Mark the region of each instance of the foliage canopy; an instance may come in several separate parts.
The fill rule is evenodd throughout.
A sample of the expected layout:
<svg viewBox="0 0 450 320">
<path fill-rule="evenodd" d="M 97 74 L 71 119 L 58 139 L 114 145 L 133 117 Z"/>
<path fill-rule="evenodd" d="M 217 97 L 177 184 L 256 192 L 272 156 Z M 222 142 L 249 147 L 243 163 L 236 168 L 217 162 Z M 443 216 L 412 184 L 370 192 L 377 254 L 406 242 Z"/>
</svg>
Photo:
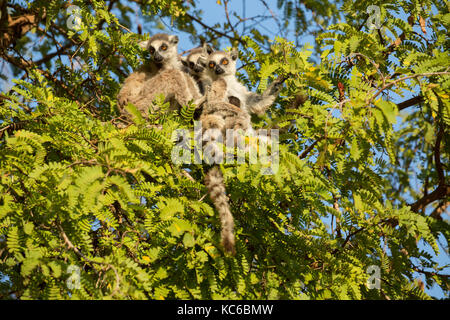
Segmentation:
<svg viewBox="0 0 450 320">
<path fill-rule="evenodd" d="M 69 28 L 67 9 L 71 4 L 61 0 L 10 1 L 0 0 L 0 58 L 12 67 L 16 86 L 0 93 L 0 277 L 0 297 L 23 299 L 218 299 L 429 299 L 422 287 L 439 286 L 448 297 L 448 276 L 434 256 L 444 249 L 448 254 L 449 226 L 443 214 L 449 205 L 450 126 L 448 32 L 450 13 L 442 1 L 277 1 L 279 16 L 230 20 L 229 1 L 217 1 L 226 11 L 227 21 L 208 26 L 196 1 L 143 0 L 139 1 L 73 1 L 80 9 L 80 29 Z M 192 129 L 192 113 L 187 109 L 179 115 L 160 112 L 149 121 L 164 125 L 161 131 L 149 128 L 139 119 L 123 130 L 114 126 L 119 115 L 115 98 L 124 78 L 146 58 L 137 43 L 147 36 L 129 32 L 137 5 L 152 33 L 170 19 L 174 32 L 187 33 L 196 45 L 202 38 L 218 47 L 238 46 L 242 63 L 239 78 L 253 90 L 262 90 L 278 75 L 290 76 L 270 114 L 253 120 L 257 128 L 280 127 L 280 169 L 275 175 L 261 175 L 258 165 L 243 164 L 222 166 L 236 225 L 237 255 L 226 256 L 220 246 L 220 224 L 203 185 L 203 165 L 176 165 L 171 162 L 174 129 Z M 250 21 L 274 19 L 281 30 L 294 29 L 294 42 L 281 37 L 271 38 Z M 371 276 L 366 269 L 373 264 L 381 269 L 381 289 L 369 289 L 366 284 Z M 368 29 L 368 5 L 380 7 L 380 29 Z M 299 47 L 297 40 L 309 31 L 316 39 L 314 46 Z M 299 92 L 309 98 L 300 108 L 292 108 L 292 101 Z"/>
</svg>

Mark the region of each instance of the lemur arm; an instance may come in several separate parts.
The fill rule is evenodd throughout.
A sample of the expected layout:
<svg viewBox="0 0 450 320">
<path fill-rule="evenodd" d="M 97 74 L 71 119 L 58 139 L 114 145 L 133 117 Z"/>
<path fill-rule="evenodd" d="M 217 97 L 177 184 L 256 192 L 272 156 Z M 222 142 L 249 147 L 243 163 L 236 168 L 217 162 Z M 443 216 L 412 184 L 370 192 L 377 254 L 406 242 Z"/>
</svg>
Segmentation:
<svg viewBox="0 0 450 320">
<path fill-rule="evenodd" d="M 256 114 L 260 116 L 264 114 L 267 110 L 274 102 L 282 88 L 282 84 L 285 80 L 285 78 L 281 78 L 276 80 L 272 82 L 262 94 L 255 93 L 253 92 L 249 92 L 246 99 L 246 105 L 249 112 Z"/>
</svg>

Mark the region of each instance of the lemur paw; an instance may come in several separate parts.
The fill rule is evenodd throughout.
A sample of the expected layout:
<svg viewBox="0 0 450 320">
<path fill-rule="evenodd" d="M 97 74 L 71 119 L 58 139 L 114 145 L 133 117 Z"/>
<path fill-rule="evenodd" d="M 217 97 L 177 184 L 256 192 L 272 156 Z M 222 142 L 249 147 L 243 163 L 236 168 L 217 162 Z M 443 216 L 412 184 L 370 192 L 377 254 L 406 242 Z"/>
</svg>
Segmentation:
<svg viewBox="0 0 450 320">
<path fill-rule="evenodd" d="M 267 91 L 267 95 L 278 95 L 282 89 L 283 87 L 283 82 L 276 80 L 269 85 L 269 86 L 266 91 Z"/>
</svg>

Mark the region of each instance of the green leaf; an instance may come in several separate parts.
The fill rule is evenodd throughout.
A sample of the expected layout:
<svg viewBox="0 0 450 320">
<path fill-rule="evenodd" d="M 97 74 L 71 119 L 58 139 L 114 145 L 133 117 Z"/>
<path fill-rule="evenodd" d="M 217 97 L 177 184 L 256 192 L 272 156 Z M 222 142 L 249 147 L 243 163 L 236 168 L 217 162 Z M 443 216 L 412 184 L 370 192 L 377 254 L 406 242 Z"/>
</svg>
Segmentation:
<svg viewBox="0 0 450 320">
<path fill-rule="evenodd" d="M 389 101 L 380 100 L 377 104 L 381 109 L 386 118 L 390 124 L 395 124 L 396 122 L 396 118 L 398 114 L 398 110 L 397 106 L 393 103 Z"/>
<path fill-rule="evenodd" d="M 359 148 L 358 142 L 356 137 L 353 137 L 352 142 L 351 149 L 350 151 L 352 159 L 356 161 L 359 159 L 361 152 Z"/>
<path fill-rule="evenodd" d="M 195 244 L 195 240 L 191 233 L 185 233 L 183 239 L 183 243 L 185 247 L 193 247 Z"/>
<path fill-rule="evenodd" d="M 168 229 L 168 230 L 172 235 L 173 236 L 177 237 L 187 231 L 192 231 L 192 227 L 189 222 L 176 218 L 174 218 L 173 221 Z"/>
</svg>

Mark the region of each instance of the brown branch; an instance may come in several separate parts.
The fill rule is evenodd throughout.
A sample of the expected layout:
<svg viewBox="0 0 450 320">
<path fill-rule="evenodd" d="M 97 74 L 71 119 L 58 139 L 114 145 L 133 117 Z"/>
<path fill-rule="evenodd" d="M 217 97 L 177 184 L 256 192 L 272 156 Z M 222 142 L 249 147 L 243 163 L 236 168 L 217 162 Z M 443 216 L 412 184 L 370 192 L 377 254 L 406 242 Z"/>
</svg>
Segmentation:
<svg viewBox="0 0 450 320">
<path fill-rule="evenodd" d="M 192 182 L 196 183 L 197 181 L 184 169 L 183 168 L 181 172 L 182 174 L 182 175 Z"/>
<path fill-rule="evenodd" d="M 386 49 L 383 53 L 385 57 L 389 56 L 389 55 L 395 51 L 395 50 L 401 43 L 406 37 L 405 33 L 402 33 L 399 37 L 394 40 Z"/>
<path fill-rule="evenodd" d="M 300 159 L 304 159 L 309 153 L 317 144 L 319 142 L 325 138 L 324 136 L 321 136 L 303 151 L 299 156 Z"/>
<path fill-rule="evenodd" d="M 332 251 L 332 254 L 335 254 L 339 252 L 340 250 L 345 248 L 346 244 L 350 241 L 351 237 L 355 236 L 355 235 L 364 230 L 365 230 L 365 227 L 360 227 L 362 228 L 357 229 L 354 231 L 348 234 L 341 246 L 341 248 L 337 248 Z"/>
<path fill-rule="evenodd" d="M 446 278 L 450 278 L 450 275 L 442 274 L 440 274 L 436 272 L 432 272 L 421 269 L 415 266 L 414 266 L 411 268 L 417 272 L 433 277 L 434 276 L 442 277 L 448 279 Z"/>
<path fill-rule="evenodd" d="M 413 204 L 409 204 L 411 207 L 411 211 L 418 213 L 423 210 L 426 206 L 433 202 L 441 199 L 445 199 L 446 197 L 450 196 L 450 185 L 439 185 L 434 191 L 418 200 L 414 203 Z"/>
<path fill-rule="evenodd" d="M 379 68 L 379 64 L 378 64 L 373 60 L 367 56 L 358 52 L 354 53 L 352 53 L 344 59 L 351 61 L 350 59 L 354 57 L 359 57 L 363 58 L 367 60 L 373 65 L 377 72 L 380 76 L 384 86 L 386 81 L 385 77 Z M 354 65 L 353 63 L 352 65 Z"/>
<path fill-rule="evenodd" d="M 446 210 L 450 205 L 450 199 L 439 204 L 436 208 L 431 214 L 430 216 L 436 219 L 441 220 L 442 220 L 442 213 L 446 212 Z"/>
<path fill-rule="evenodd" d="M 235 36 L 237 33 L 234 28 L 232 24 L 229 16 L 228 3 L 229 1 L 228 0 L 224 0 L 224 5 L 226 18 L 231 30 Z"/>
<path fill-rule="evenodd" d="M 339 101 L 341 102 L 345 100 L 345 87 L 343 83 L 339 81 L 337 84 L 339 95 Z"/>
<path fill-rule="evenodd" d="M 107 11 L 110 12 L 111 12 L 112 9 L 114 5 L 118 0 L 111 0 L 108 6 Z M 101 30 L 103 27 L 103 25 L 106 21 L 106 19 L 101 19 L 97 25 L 97 30 Z"/>
<path fill-rule="evenodd" d="M 240 38 L 238 38 L 231 36 L 230 35 L 217 30 L 209 26 L 204 23 L 199 19 L 192 15 L 186 12 L 185 15 L 202 26 L 202 27 L 223 37 L 225 37 L 233 41 L 236 41 L 244 45 L 247 43 Z"/>
<path fill-rule="evenodd" d="M 445 177 L 442 164 L 440 158 L 440 147 L 442 139 L 444 135 L 444 130 L 441 125 L 437 134 L 436 141 L 433 150 L 434 158 L 438 180 L 438 187 L 434 191 L 429 194 L 425 194 L 422 198 L 418 200 L 414 203 L 410 205 L 412 211 L 417 212 L 424 210 L 426 206 L 435 201 L 440 200 L 445 200 L 450 194 L 450 185 L 445 184 Z"/>
<path fill-rule="evenodd" d="M 39 60 L 35 62 L 32 62 L 36 65 L 40 65 L 49 61 L 54 57 L 56 56 L 60 56 L 62 54 L 69 48 L 73 46 L 73 43 L 67 43 L 67 44 L 63 46 L 58 50 L 55 52 L 48 54 Z"/>
<path fill-rule="evenodd" d="M 9 135 L 13 134 L 13 132 L 20 130 L 21 130 L 28 124 L 33 123 L 31 122 L 40 123 L 46 123 L 46 120 L 43 118 L 37 118 L 33 119 L 27 120 L 22 121 L 14 122 L 2 128 L 0 128 L 0 139 L 2 139 L 5 132 L 9 134 Z"/>
<path fill-rule="evenodd" d="M 39 22 L 46 19 L 46 9 L 44 8 L 40 11 L 31 10 L 24 8 L 19 5 L 10 4 L 6 1 L 1 4 L 1 8 L 2 16 L 0 22 L 0 48 L 4 49 L 16 43 L 16 39 L 20 39 L 22 37 L 33 28 L 38 26 Z M 12 7 L 22 15 L 12 17 L 8 14 L 7 7 Z"/>
<path fill-rule="evenodd" d="M 7 100 L 19 105 L 28 113 L 31 113 L 32 111 L 32 109 L 30 107 L 23 103 L 19 101 L 16 101 L 18 100 L 11 97 L 12 96 L 7 96 L 3 94 L 0 94 L 0 106 L 2 102 L 7 101 Z M 2 124 L 4 124 L 3 122 Z M 1 139 L 1 135 L 0 137 Z"/>
<path fill-rule="evenodd" d="M 336 218 L 336 237 L 338 238 L 342 238 L 341 230 L 340 225 L 340 220 L 337 216 Z M 332 193 L 334 202 L 333 205 L 333 207 L 336 211 L 340 212 L 339 204 L 338 202 L 338 198 L 333 194 Z M 334 231 L 333 232 L 334 234 Z"/>
<path fill-rule="evenodd" d="M 379 35 L 380 42 L 384 47 L 385 43 L 385 42 L 382 36 L 380 29 L 377 29 L 378 37 Z"/>
<path fill-rule="evenodd" d="M 410 79 L 421 77 L 425 77 L 441 75 L 449 75 L 450 73 L 450 72 L 446 71 L 442 71 L 444 72 L 435 72 L 427 73 L 415 74 L 403 77 L 395 80 L 385 85 L 381 88 L 370 98 L 369 103 L 370 103 L 380 94 L 385 90 L 392 86 L 393 86 L 399 82 L 404 81 Z"/>
<path fill-rule="evenodd" d="M 423 96 L 421 96 L 419 95 L 407 100 L 397 104 L 397 107 L 399 111 L 400 111 L 411 106 L 419 104 L 422 102 L 423 102 Z"/>
<path fill-rule="evenodd" d="M 49 80 L 59 85 L 63 90 L 69 94 L 74 101 L 77 100 L 73 93 L 73 89 L 70 89 L 66 84 L 59 80 L 55 77 L 48 71 L 37 68 L 37 65 L 32 61 L 27 61 L 22 58 L 17 58 L 7 54 L 4 52 L 0 52 L 0 56 L 8 62 L 20 69 L 25 71 L 29 71 L 27 70 L 33 67 L 45 77 Z M 45 56 L 44 58 L 39 61 L 45 61 Z"/>
<path fill-rule="evenodd" d="M 82 164 L 83 165 L 97 165 L 99 164 L 96 159 L 93 159 L 89 160 L 82 160 L 76 161 L 66 166 L 66 168 L 69 168 L 78 165 Z"/>
<path fill-rule="evenodd" d="M 383 53 L 385 57 L 389 56 L 390 54 L 394 52 L 399 45 L 405 40 L 406 36 L 405 32 L 404 32 L 390 44 Z M 415 17 L 412 15 L 410 15 L 407 20 L 410 25 L 413 26 L 414 24 Z"/>
<path fill-rule="evenodd" d="M 365 19 L 362 23 L 358 28 L 358 31 L 362 31 L 361 30 L 365 24 L 366 24 L 368 19 L 369 19 L 370 15 L 368 13 Z"/>
<path fill-rule="evenodd" d="M 67 246 L 70 250 L 72 250 L 79 256 L 88 262 L 92 264 L 98 264 L 106 266 L 107 268 L 105 271 L 112 269 L 115 274 L 116 280 L 115 288 L 114 289 L 112 293 L 113 296 L 116 292 L 120 291 L 120 277 L 118 272 L 116 268 L 111 264 L 103 262 L 100 262 L 92 260 L 86 256 L 75 246 L 74 246 L 63 229 L 60 223 L 57 224 L 57 225 L 60 231 L 62 237 Z"/>
<path fill-rule="evenodd" d="M 282 29 L 281 24 L 280 22 L 265 0 L 260 0 L 269 12 L 271 15 L 273 19 L 274 19 L 278 26 L 280 32 Z"/>
</svg>

